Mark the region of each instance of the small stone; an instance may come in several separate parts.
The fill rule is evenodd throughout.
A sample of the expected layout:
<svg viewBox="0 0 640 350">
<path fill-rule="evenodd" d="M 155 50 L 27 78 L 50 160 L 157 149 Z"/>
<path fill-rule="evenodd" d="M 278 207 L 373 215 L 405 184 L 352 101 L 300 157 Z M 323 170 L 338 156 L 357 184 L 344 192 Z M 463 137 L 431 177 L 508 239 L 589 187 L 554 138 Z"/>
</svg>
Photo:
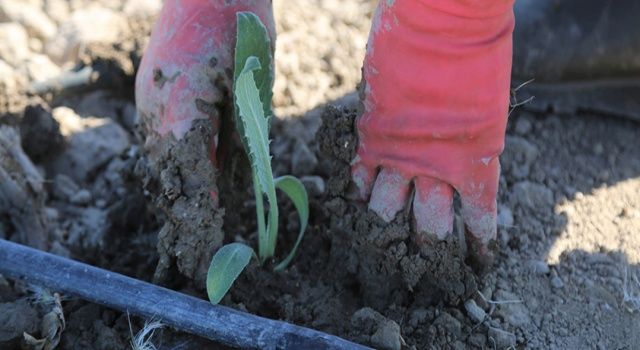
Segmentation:
<svg viewBox="0 0 640 350">
<path fill-rule="evenodd" d="M 536 146 L 524 138 L 517 136 L 507 136 L 505 139 L 505 150 L 501 159 L 503 160 L 503 169 L 505 173 L 510 174 L 517 179 L 524 179 L 530 176 L 531 167 L 539 155 L 539 151 Z"/>
<path fill-rule="evenodd" d="M 101 6 L 95 5 L 76 10 L 72 14 L 70 18 L 61 25 L 56 36 L 45 45 L 45 51 L 54 62 L 61 64 L 68 62 L 75 62 L 79 57 L 81 48 L 92 43 L 99 43 L 110 44 L 119 42 L 128 29 L 128 24 L 126 19 L 123 14 Z"/>
<path fill-rule="evenodd" d="M 71 110 L 65 107 L 59 107 L 53 110 L 53 115 L 60 125 L 60 132 L 68 139 L 67 146 L 63 152 L 49 160 L 47 164 L 50 172 L 65 174 L 79 183 L 84 182 L 88 176 L 117 156 L 126 151 L 130 144 L 128 133 L 116 122 L 108 118 L 82 118 L 78 116 Z"/>
<path fill-rule="evenodd" d="M 158 14 L 162 7 L 162 0 L 127 0 L 124 6 L 123 10 L 126 15 L 130 18 L 143 19 L 152 18 Z"/>
<path fill-rule="evenodd" d="M 416 328 L 417 327 L 428 319 L 430 314 L 430 311 L 425 308 L 419 308 L 412 311 L 409 321 L 409 325 L 414 328 Z M 432 316 L 433 312 L 431 312 Z"/>
<path fill-rule="evenodd" d="M 546 187 L 540 184 L 528 181 L 524 181 L 514 184 L 510 198 L 514 203 L 526 208 L 533 209 L 538 211 L 544 209 L 553 208 L 554 202 L 553 192 Z"/>
<path fill-rule="evenodd" d="M 496 293 L 495 300 L 501 302 L 496 311 L 496 315 L 511 325 L 517 327 L 523 327 L 531 323 L 531 317 L 530 319 L 529 311 L 517 295 L 503 290 L 501 290 Z"/>
<path fill-rule="evenodd" d="M 108 211 L 92 207 L 88 207 L 86 208 L 79 208 L 80 210 L 75 214 L 79 215 L 75 218 L 75 223 L 70 228 L 68 232 L 68 239 L 67 241 L 70 247 L 89 249 L 94 249 L 100 247 L 103 243 L 104 238 L 109 229 L 109 225 L 110 221 L 108 217 Z"/>
<path fill-rule="evenodd" d="M 30 38 L 28 44 L 30 51 L 35 52 L 40 52 L 42 51 L 44 46 L 42 41 L 39 39 L 35 38 L 31 37 L 33 38 Z"/>
<path fill-rule="evenodd" d="M 485 345 L 487 344 L 487 336 L 481 333 L 475 333 L 469 336 L 469 344 L 470 344 L 476 347 L 476 348 L 485 349 Z"/>
<path fill-rule="evenodd" d="M 381 314 L 369 307 L 365 307 L 356 311 L 352 316 L 350 321 L 353 328 L 363 331 L 363 333 L 367 333 L 371 334 L 378 323 L 385 318 Z"/>
<path fill-rule="evenodd" d="M 477 323 L 481 323 L 485 320 L 486 316 L 486 314 L 484 310 L 478 306 L 474 300 L 470 299 L 465 302 L 465 308 L 467 312 L 467 314 L 473 321 Z"/>
<path fill-rule="evenodd" d="M 44 10 L 52 20 L 58 24 L 67 21 L 71 13 L 70 6 L 69 2 L 64 0 L 46 0 L 44 6 Z"/>
<path fill-rule="evenodd" d="M 543 261 L 539 260 L 532 260 L 529 262 L 529 266 L 534 273 L 541 275 L 545 275 L 549 273 L 550 269 L 548 265 Z"/>
<path fill-rule="evenodd" d="M 56 33 L 57 29 L 55 23 L 49 19 L 43 11 L 39 7 L 24 1 L 25 0 L 0 0 L 0 22 L 13 22 L 21 24 L 28 32 L 31 36 L 46 40 L 52 38 Z"/>
<path fill-rule="evenodd" d="M 32 54 L 24 63 L 20 71 L 24 73 L 28 77 L 30 81 L 38 82 L 47 80 L 55 77 L 60 74 L 61 70 L 57 65 L 50 60 L 48 56 L 40 54 Z"/>
<path fill-rule="evenodd" d="M 520 135 L 524 136 L 529 134 L 533 128 L 533 124 L 531 122 L 528 118 L 521 117 L 516 121 L 515 128 L 515 132 Z"/>
<path fill-rule="evenodd" d="M 319 176 L 301 176 L 300 180 L 309 194 L 309 195 L 314 196 L 318 196 L 322 195 L 325 191 L 325 182 L 323 178 Z"/>
<path fill-rule="evenodd" d="M 9 65 L 13 67 L 17 67 L 30 56 L 30 52 L 28 45 L 28 37 L 27 33 L 23 27 L 16 23 L 0 23 L 0 57 Z"/>
<path fill-rule="evenodd" d="M 90 203 L 92 198 L 92 197 L 91 193 L 87 190 L 85 189 L 81 189 L 83 190 L 78 191 L 75 195 L 71 197 L 71 203 L 78 205 L 86 205 Z"/>
<path fill-rule="evenodd" d="M 508 228 L 509 228 L 513 227 L 514 223 L 513 213 L 512 213 L 511 209 L 505 206 L 501 205 L 498 208 L 498 212 L 497 223 L 499 227 Z"/>
<path fill-rule="evenodd" d="M 564 287 L 564 283 L 560 277 L 556 276 L 555 276 L 551 278 L 551 286 L 556 289 L 560 289 Z"/>
<path fill-rule="evenodd" d="M 515 347 L 516 343 L 516 338 L 514 334 L 507 332 L 497 328 L 491 327 L 488 332 L 489 339 L 489 343 L 495 342 L 495 345 L 490 348 L 504 349 L 512 347 Z"/>
<path fill-rule="evenodd" d="M 381 323 L 378 327 L 377 331 L 372 335 L 371 340 L 372 345 L 379 349 L 388 350 L 401 350 L 402 344 L 401 338 L 400 327 L 395 321 L 390 320 L 386 320 Z"/>
<path fill-rule="evenodd" d="M 459 320 L 458 320 L 449 314 L 444 311 L 433 323 L 434 326 L 442 328 L 452 335 L 456 340 L 462 336 L 462 326 Z"/>
<path fill-rule="evenodd" d="M 60 217 L 59 211 L 57 209 L 50 207 L 45 207 L 44 211 L 46 216 L 49 221 L 53 222 L 57 221 Z"/>
<path fill-rule="evenodd" d="M 469 344 L 481 349 L 484 349 L 486 344 L 486 337 L 484 334 L 480 333 L 475 333 L 470 336 L 469 336 L 468 340 Z"/>
<path fill-rule="evenodd" d="M 314 153 L 308 148 L 307 144 L 301 141 L 297 141 L 295 145 L 292 154 L 292 170 L 293 174 L 300 176 L 301 175 L 311 174 L 315 171 L 318 161 Z"/>
</svg>

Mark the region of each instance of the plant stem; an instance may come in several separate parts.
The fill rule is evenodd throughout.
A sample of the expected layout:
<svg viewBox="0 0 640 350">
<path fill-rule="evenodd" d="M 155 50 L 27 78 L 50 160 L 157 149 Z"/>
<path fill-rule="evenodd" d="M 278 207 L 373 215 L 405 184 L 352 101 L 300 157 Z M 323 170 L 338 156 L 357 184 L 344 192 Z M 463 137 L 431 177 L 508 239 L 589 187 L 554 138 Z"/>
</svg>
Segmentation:
<svg viewBox="0 0 640 350">
<path fill-rule="evenodd" d="M 278 220 L 279 216 L 278 209 L 276 193 L 274 187 L 268 189 L 267 198 L 269 202 L 269 209 L 268 232 L 269 238 L 268 247 L 268 251 L 269 257 L 273 257 L 275 254 L 275 249 L 277 241 L 278 229 Z"/>
<path fill-rule="evenodd" d="M 264 201 L 262 192 L 260 187 L 261 187 L 258 179 L 255 170 L 252 170 L 253 182 L 254 193 L 255 195 L 257 224 L 258 232 L 258 247 L 260 262 L 264 264 L 264 261 L 270 257 L 268 249 L 269 243 L 269 239 L 268 234 L 265 223 Z"/>
</svg>

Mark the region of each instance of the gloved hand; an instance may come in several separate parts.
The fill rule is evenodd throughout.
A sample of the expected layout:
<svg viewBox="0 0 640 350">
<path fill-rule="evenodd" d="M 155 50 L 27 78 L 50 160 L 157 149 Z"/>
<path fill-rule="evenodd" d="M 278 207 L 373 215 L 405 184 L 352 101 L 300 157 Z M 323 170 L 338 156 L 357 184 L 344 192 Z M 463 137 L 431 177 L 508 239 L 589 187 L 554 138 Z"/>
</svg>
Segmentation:
<svg viewBox="0 0 640 350">
<path fill-rule="evenodd" d="M 213 128 L 212 143 L 209 147 L 208 157 L 217 166 L 216 154 L 221 120 L 221 105 L 226 101 L 231 101 L 230 93 L 232 85 L 234 50 L 236 42 L 236 13 L 240 11 L 251 11 L 258 15 L 268 28 L 273 40 L 275 36 L 271 1 L 240 0 L 236 1 L 214 0 L 166 0 L 152 33 L 149 45 L 144 54 L 136 79 L 136 102 L 141 121 L 147 132 L 147 147 L 152 149 L 159 139 L 171 138 L 173 142 L 181 140 L 198 119 L 209 120 Z M 212 189 L 211 195 L 217 201 L 216 189 Z"/>
<path fill-rule="evenodd" d="M 498 156 L 502 153 L 508 109 L 512 52 L 513 0 L 381 0 L 374 18 L 363 69 L 364 87 L 364 112 L 357 122 L 359 137 L 358 151 L 352 165 L 352 177 L 361 199 L 369 201 L 369 207 L 388 223 L 409 202 L 412 182 L 415 189 L 413 208 L 418 243 L 423 244 L 432 239 L 442 239 L 452 232 L 454 215 L 451 201 L 455 190 L 460 195 L 470 254 L 487 265 L 493 256 L 487 246 L 496 236 L 496 199 L 500 169 Z"/>
<path fill-rule="evenodd" d="M 220 133 L 221 129 L 233 131 L 233 100 L 231 96 L 236 38 L 236 12 L 251 11 L 258 15 L 275 39 L 271 0 L 166 0 L 155 25 L 136 78 L 136 103 L 145 140 L 144 144 L 145 156 L 138 169 L 144 173 L 145 187 L 164 216 L 164 224 L 158 235 L 159 260 L 154 279 L 158 284 L 166 280 L 168 270 L 175 264 L 180 272 L 190 278 L 195 278 L 203 285 L 212 255 L 223 243 L 222 224 L 222 212 L 217 210 L 219 206 L 218 178 L 222 161 L 215 156 L 234 151 L 230 133 Z M 218 140 L 222 134 L 225 140 Z"/>
</svg>

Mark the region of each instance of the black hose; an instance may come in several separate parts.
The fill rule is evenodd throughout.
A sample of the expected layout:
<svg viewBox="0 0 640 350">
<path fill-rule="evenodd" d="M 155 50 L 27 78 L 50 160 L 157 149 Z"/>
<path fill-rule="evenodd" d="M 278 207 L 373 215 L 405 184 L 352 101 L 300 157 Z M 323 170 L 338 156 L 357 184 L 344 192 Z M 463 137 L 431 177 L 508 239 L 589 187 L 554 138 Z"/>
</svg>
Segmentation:
<svg viewBox="0 0 640 350">
<path fill-rule="evenodd" d="M 284 322 L 263 318 L 222 306 L 217 306 L 203 300 L 132 278 L 4 240 L 0 240 L 0 273 L 7 277 L 24 280 L 66 294 L 73 295 L 85 300 L 146 318 L 153 318 L 179 330 L 194 334 L 229 346 L 247 349 L 371 349 L 334 336 Z"/>
</svg>

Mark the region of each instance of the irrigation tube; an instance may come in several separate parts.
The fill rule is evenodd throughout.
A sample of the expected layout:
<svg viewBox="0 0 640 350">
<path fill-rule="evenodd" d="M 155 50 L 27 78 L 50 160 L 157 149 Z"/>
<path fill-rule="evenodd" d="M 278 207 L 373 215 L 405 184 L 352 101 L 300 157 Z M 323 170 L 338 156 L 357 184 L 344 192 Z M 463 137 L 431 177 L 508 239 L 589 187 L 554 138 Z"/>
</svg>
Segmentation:
<svg viewBox="0 0 640 350">
<path fill-rule="evenodd" d="M 245 349 L 371 349 L 334 336 L 284 322 L 263 318 L 222 306 L 215 306 L 206 301 L 119 274 L 34 249 L 4 240 L 0 240 L 0 273 L 7 277 L 19 279 L 92 302 L 149 319 L 154 318 L 179 330 L 194 334 L 230 346 Z"/>
</svg>

